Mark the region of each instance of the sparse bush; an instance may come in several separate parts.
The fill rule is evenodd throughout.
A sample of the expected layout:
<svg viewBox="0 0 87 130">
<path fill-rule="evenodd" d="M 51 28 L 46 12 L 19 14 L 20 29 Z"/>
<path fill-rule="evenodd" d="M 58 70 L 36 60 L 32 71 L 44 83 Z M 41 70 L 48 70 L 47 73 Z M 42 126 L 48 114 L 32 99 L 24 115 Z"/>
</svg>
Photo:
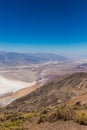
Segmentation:
<svg viewBox="0 0 87 130">
<path fill-rule="evenodd" d="M 37 123 L 39 124 L 42 123 L 46 122 L 46 116 L 45 115 L 41 115 Z"/>
<path fill-rule="evenodd" d="M 5 118 L 3 114 L 0 114 L 0 122 L 6 121 L 5 120 Z"/>
<path fill-rule="evenodd" d="M 74 116 L 74 120 L 78 123 L 82 125 L 87 125 L 87 112 L 83 111 L 85 112 L 81 111 L 83 112 L 79 111 L 77 112 L 76 112 Z"/>
<path fill-rule="evenodd" d="M 38 124 L 46 122 L 55 122 L 59 120 L 64 120 L 64 121 L 68 120 L 72 120 L 82 125 L 87 125 L 87 113 L 86 109 L 87 105 L 85 104 L 86 105 L 81 105 L 65 106 L 59 106 L 61 107 L 57 106 L 48 108 L 41 109 L 43 110 L 24 112 L 19 112 L 15 113 L 17 112 L 12 113 L 12 112 L 0 114 L 0 120 L 1 124 L 0 126 L 0 130 L 24 130 L 21 128 L 24 128 L 26 123 L 31 122 L 38 123 Z"/>
<path fill-rule="evenodd" d="M 50 110 L 50 108 L 46 108 L 42 110 L 41 113 L 42 114 L 47 114 Z"/>
<path fill-rule="evenodd" d="M 70 120 L 73 118 L 73 113 L 72 109 L 66 108 L 65 109 L 63 108 L 59 109 L 58 107 L 58 109 L 54 111 L 49 113 L 47 116 L 47 121 L 52 122 L 54 122 L 60 119 L 65 120 L 63 121 Z"/>
<path fill-rule="evenodd" d="M 80 106 L 81 105 L 81 101 L 79 101 L 75 103 L 76 106 Z"/>
<path fill-rule="evenodd" d="M 84 104 L 83 107 L 83 109 L 87 109 L 87 104 Z"/>
<path fill-rule="evenodd" d="M 22 123 L 19 119 L 19 121 L 10 122 L 6 122 L 1 125 L 2 129 L 3 128 L 6 127 L 4 128 L 9 128 L 13 126 L 18 126 Z"/>
</svg>

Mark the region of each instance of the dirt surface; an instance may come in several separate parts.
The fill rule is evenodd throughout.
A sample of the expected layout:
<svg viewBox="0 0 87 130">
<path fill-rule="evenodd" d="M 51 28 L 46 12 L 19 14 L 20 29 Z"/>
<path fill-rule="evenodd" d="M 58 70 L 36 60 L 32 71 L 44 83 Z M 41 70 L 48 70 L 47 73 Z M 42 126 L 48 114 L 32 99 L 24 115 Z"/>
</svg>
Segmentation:
<svg viewBox="0 0 87 130">
<path fill-rule="evenodd" d="M 65 102 L 65 104 L 72 105 L 76 104 L 75 103 L 80 101 L 82 105 L 83 104 L 87 104 L 87 93 L 80 95 L 72 98 Z"/>
<path fill-rule="evenodd" d="M 65 121 L 67 122 L 63 121 L 58 121 L 54 123 L 42 123 L 38 125 L 39 124 L 34 124 L 30 123 L 27 127 L 27 130 L 87 130 L 87 126 L 83 126 L 76 123 L 72 121 Z"/>
<path fill-rule="evenodd" d="M 36 83 L 38 84 L 31 86 L 33 87 L 27 87 L 22 89 L 18 91 L 13 94 L 12 94 L 11 98 L 19 98 L 28 94 L 35 90 L 41 86 L 43 85 L 40 83 Z"/>
</svg>

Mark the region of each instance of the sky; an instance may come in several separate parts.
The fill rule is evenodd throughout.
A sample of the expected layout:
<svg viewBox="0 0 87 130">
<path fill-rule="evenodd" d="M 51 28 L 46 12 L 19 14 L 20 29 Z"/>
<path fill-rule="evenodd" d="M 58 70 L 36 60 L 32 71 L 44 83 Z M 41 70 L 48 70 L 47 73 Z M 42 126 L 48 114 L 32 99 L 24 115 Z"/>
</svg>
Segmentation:
<svg viewBox="0 0 87 130">
<path fill-rule="evenodd" d="M 62 55 L 66 55 L 74 57 L 83 56 L 87 56 L 87 0 L 0 0 L 0 50 L 7 51 L 29 52 L 48 52 L 57 53 Z"/>
</svg>

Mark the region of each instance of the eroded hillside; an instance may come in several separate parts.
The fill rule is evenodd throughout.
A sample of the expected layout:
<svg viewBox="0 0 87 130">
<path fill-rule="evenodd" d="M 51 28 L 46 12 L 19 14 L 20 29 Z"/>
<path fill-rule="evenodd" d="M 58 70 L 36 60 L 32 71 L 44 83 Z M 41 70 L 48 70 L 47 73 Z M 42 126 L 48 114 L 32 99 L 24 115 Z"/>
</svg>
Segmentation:
<svg viewBox="0 0 87 130">
<path fill-rule="evenodd" d="M 8 110 L 12 109 L 20 111 L 35 110 L 42 109 L 40 108 L 52 106 L 63 103 L 68 100 L 75 98 L 80 95 L 85 94 L 87 90 L 87 73 L 76 73 L 74 74 L 73 74 L 66 76 L 63 78 L 56 80 L 52 81 L 52 82 L 45 85 L 32 92 L 26 96 L 23 97 L 18 99 L 8 106 Z"/>
</svg>

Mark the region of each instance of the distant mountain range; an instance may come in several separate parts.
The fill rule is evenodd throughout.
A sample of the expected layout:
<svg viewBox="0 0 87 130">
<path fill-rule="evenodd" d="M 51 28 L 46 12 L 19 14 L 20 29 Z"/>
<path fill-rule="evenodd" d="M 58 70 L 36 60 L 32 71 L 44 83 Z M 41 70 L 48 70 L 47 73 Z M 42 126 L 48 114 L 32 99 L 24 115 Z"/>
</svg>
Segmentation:
<svg viewBox="0 0 87 130">
<path fill-rule="evenodd" d="M 66 61 L 70 59 L 64 56 L 61 56 L 56 54 L 46 53 L 21 53 L 9 52 L 5 52 L 1 51 L 0 54 L 0 66 L 14 66 L 23 65 L 27 65 L 31 63 L 39 63 L 49 61 L 61 61 L 65 62 Z"/>
</svg>

